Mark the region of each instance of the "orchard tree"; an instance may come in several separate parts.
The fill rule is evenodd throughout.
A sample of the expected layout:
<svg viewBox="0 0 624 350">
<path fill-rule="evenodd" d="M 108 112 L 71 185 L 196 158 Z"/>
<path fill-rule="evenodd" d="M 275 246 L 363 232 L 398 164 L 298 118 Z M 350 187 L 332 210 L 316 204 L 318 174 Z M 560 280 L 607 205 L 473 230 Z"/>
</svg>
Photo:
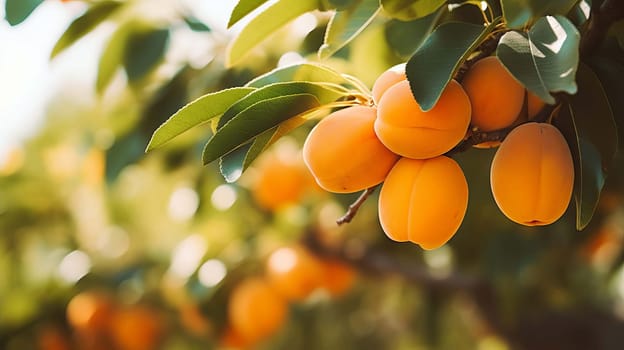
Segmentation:
<svg viewBox="0 0 624 350">
<path fill-rule="evenodd" d="M 235 263 L 231 273 L 206 291 L 188 282 L 190 294 L 196 296 L 200 316 L 217 325 L 210 332 L 210 345 L 238 348 L 403 348 L 618 349 L 624 341 L 624 322 L 621 318 L 624 253 L 622 209 L 624 165 L 618 135 L 624 131 L 624 102 L 619 95 L 624 88 L 624 2 L 613 0 L 512 0 L 470 1 L 418 0 L 238 0 L 227 25 L 238 30 L 207 63 L 177 62 L 176 73 L 163 79 L 161 69 L 177 31 L 194 31 L 216 41 L 224 38 L 182 6 L 166 16 L 149 16 L 141 12 L 141 1 L 87 1 L 86 11 L 72 22 L 53 48 L 52 60 L 104 21 L 117 23 L 99 61 L 96 91 L 104 97 L 122 68 L 129 88 L 145 103 L 137 120 L 107 151 L 107 177 L 112 184 L 124 167 L 148 157 L 164 157 L 168 165 L 193 162 L 196 173 L 221 174 L 224 182 L 246 189 L 258 220 L 227 215 L 227 219 L 267 225 L 244 238 L 249 254 Z M 123 349 L 154 348 L 153 340 L 163 336 L 160 324 L 146 325 L 144 342 L 117 329 L 112 345 Z M 6 0 L 7 21 L 14 26 L 24 20 L 42 1 Z M 312 17 L 314 24 L 301 38 L 293 39 L 291 22 Z M 319 293 L 328 298 L 334 310 L 309 310 L 319 301 Z M 277 233 L 280 243 L 263 247 L 261 236 Z M 103 328 L 67 317 L 74 329 Z M 352 333 L 341 332 L 333 317 L 351 325 Z M 205 169 L 199 170 L 198 143 Z M 297 225 L 284 224 L 296 216 Z"/>
</svg>

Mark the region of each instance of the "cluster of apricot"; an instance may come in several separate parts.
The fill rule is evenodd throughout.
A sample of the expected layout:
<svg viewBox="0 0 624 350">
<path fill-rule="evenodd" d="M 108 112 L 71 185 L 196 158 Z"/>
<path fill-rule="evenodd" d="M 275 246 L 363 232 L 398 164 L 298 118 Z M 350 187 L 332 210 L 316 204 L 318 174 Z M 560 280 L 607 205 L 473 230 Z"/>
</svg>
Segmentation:
<svg viewBox="0 0 624 350">
<path fill-rule="evenodd" d="M 355 269 L 340 261 L 332 259 L 320 259 L 299 244 L 280 248 L 271 253 L 266 262 L 264 275 L 250 277 L 242 281 L 234 287 L 229 297 L 228 306 L 228 323 L 222 336 L 222 345 L 234 348 L 248 348 L 269 337 L 278 331 L 286 320 L 288 311 L 288 302 L 302 302 L 318 289 L 324 289 L 330 296 L 337 297 L 348 291 L 354 283 L 356 276 Z"/>
<path fill-rule="evenodd" d="M 105 292 L 97 291 L 87 291 L 76 294 L 69 302 L 66 309 L 67 320 L 74 332 L 74 339 L 73 343 L 81 349 L 97 349 L 112 348 L 122 350 L 144 350 L 157 349 L 166 331 L 164 316 L 154 308 L 144 304 L 124 305 L 115 302 L 114 298 Z M 69 342 L 63 347 L 57 338 L 54 349 L 71 349 Z M 48 337 L 49 344 L 53 338 Z"/>
<path fill-rule="evenodd" d="M 329 192 L 346 193 L 360 191 L 384 182 L 379 197 L 378 210 L 381 226 L 389 238 L 398 241 L 411 241 L 426 249 L 434 249 L 448 241 L 460 227 L 468 205 L 468 185 L 461 167 L 445 154 L 465 139 L 469 130 L 487 132 L 517 125 L 502 142 L 492 162 L 490 176 L 493 195 L 501 211 L 513 221 L 526 225 L 544 225 L 554 222 L 564 213 L 570 200 L 574 178 L 573 161 L 567 144 L 561 133 L 551 124 L 531 122 L 518 123 L 527 96 L 528 122 L 543 108 L 544 102 L 524 89 L 494 55 L 477 61 L 467 72 L 461 83 L 453 79 L 446 86 L 436 104 L 428 111 L 423 111 L 413 95 L 406 77 L 404 64 L 393 67 L 380 75 L 372 87 L 372 105 L 350 107 L 334 112 L 319 122 L 308 135 L 303 149 L 304 161 L 320 186 Z"/>
</svg>

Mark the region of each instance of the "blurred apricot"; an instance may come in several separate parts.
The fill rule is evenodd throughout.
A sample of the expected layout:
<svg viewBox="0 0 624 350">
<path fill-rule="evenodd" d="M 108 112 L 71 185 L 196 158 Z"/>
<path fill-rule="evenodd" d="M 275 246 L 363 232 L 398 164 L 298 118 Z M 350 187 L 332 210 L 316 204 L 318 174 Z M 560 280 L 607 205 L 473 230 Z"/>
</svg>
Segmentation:
<svg viewBox="0 0 624 350">
<path fill-rule="evenodd" d="M 296 301 L 305 299 L 317 288 L 320 286 L 323 280 L 323 267 L 318 259 L 301 246 L 290 246 L 280 248 L 274 251 L 268 258 L 266 264 L 266 272 L 268 280 L 278 293 L 282 294 L 286 299 Z"/>
<path fill-rule="evenodd" d="M 355 106 L 340 110 L 331 114 L 319 122 L 308 135 L 303 148 L 303 154 L 305 163 L 319 185 L 328 192 L 347 193 L 359 191 L 381 183 L 393 165 L 399 157 L 386 148 L 376 136 L 373 127 L 377 113 L 375 107 Z"/>
<path fill-rule="evenodd" d="M 191 303 L 186 303 L 181 305 L 179 309 L 179 316 L 181 325 L 188 331 L 193 334 L 197 336 L 204 336 L 209 334 L 212 329 L 212 324 L 208 318 L 202 314 L 200 309 L 197 304 Z"/>
<path fill-rule="evenodd" d="M 472 125 L 483 131 L 490 131 L 504 128 L 509 126 L 515 121 L 522 109 L 524 98 L 525 89 L 507 70 L 498 58 L 494 56 L 489 56 L 478 61 L 468 70 L 463 79 L 462 84 L 470 100 L 472 108 Z"/>
<path fill-rule="evenodd" d="M 85 155 L 82 162 L 81 173 L 84 182 L 90 185 L 96 186 L 102 184 L 105 177 L 105 168 L 106 156 L 104 151 L 96 149 L 91 149 Z"/>
<path fill-rule="evenodd" d="M 567 209 L 572 193 L 574 182 L 574 167 L 572 157 L 567 142 L 559 130 L 552 124 L 529 122 L 513 129 L 504 140 L 493 158 L 490 176 L 492 192 L 499 208 L 508 218 L 517 223 L 528 226 L 545 225 L 552 223 L 561 217 Z"/>
<path fill-rule="evenodd" d="M 286 300 L 264 279 L 259 277 L 252 277 L 235 286 L 230 295 L 228 306 L 228 315 L 230 323 L 236 333 L 240 334 L 247 342 L 254 343 L 270 336 L 277 332 L 283 325 L 286 320 L 288 308 Z"/>
<path fill-rule="evenodd" d="M 436 104 L 431 110 L 424 112 L 413 96 L 408 81 L 404 80 L 390 87 L 380 100 L 378 107 L 378 116 L 374 124 L 374 131 L 384 145 L 393 152 L 402 156 L 415 159 L 423 159 L 435 157 L 448 151 L 460 142 L 466 134 L 470 120 L 470 102 L 462 87 L 454 80 L 450 81 Z"/>
<path fill-rule="evenodd" d="M 37 330 L 37 350 L 71 350 L 71 344 L 67 334 L 60 327 L 48 324 L 42 327 Z"/>
<path fill-rule="evenodd" d="M 288 205 L 297 203 L 309 189 L 315 186 L 314 181 L 307 170 L 302 160 L 298 158 L 292 158 L 281 157 L 277 154 L 269 153 L 260 159 L 256 167 L 256 177 L 251 185 L 251 191 L 254 199 L 258 205 L 265 209 L 273 211 L 278 210 Z"/>
<path fill-rule="evenodd" d="M 220 346 L 229 349 L 244 349 L 248 348 L 254 344 L 246 339 L 231 326 L 227 325 L 223 331 L 219 340 Z"/>
<path fill-rule="evenodd" d="M 374 103 L 378 104 L 382 96 L 390 87 L 399 82 L 406 80 L 405 63 L 403 63 L 394 66 L 382 73 L 375 81 L 372 88 L 372 94 Z"/>
<path fill-rule="evenodd" d="M 143 305 L 134 305 L 118 309 L 114 314 L 111 324 L 111 335 L 113 340 L 120 350 L 149 350 L 157 348 L 165 331 L 165 325 L 161 314 L 150 307 Z"/>
<path fill-rule="evenodd" d="M 341 296 L 351 289 L 357 278 L 357 271 L 352 266 L 337 259 L 319 259 L 320 262 L 323 268 L 323 278 L 321 286 L 333 296 Z"/>
<path fill-rule="evenodd" d="M 9 149 L 5 155 L 0 155 L 0 176 L 8 176 L 13 174 L 20 170 L 23 166 L 25 162 L 25 152 L 23 148 L 19 147 L 14 147 Z"/>
<path fill-rule="evenodd" d="M 70 301 L 67 306 L 66 312 L 68 323 L 77 330 L 90 333 L 104 333 L 110 324 L 114 306 L 111 298 L 106 294 L 102 292 L 92 291 L 85 291 L 74 296 Z"/>
<path fill-rule="evenodd" d="M 456 233 L 460 226 L 466 211 L 468 202 L 468 186 L 462 170 L 458 164 L 452 159 L 444 156 L 422 160 L 402 158 L 391 171 L 383 185 L 379 196 L 378 209 L 381 226 L 389 238 L 399 242 L 410 241 L 418 244 L 423 248 L 428 250 L 437 248 L 444 244 Z"/>
</svg>

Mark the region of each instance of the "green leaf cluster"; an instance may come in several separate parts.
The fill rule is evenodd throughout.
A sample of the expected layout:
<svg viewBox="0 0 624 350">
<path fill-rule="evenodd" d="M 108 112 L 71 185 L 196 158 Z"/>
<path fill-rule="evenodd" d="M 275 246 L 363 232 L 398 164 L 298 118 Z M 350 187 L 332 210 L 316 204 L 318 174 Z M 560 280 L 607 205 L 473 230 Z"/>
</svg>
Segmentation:
<svg viewBox="0 0 624 350">
<path fill-rule="evenodd" d="M 147 151 L 161 146 L 194 126 L 209 122 L 213 127 L 213 134 L 205 146 L 203 153 L 203 162 L 207 164 L 219 159 L 222 173 L 228 181 L 235 181 L 262 151 L 286 133 L 306 122 L 308 119 L 325 115 L 334 107 L 342 107 L 358 103 L 354 100 L 358 94 L 362 94 L 350 78 L 321 65 L 306 63 L 274 70 L 249 82 L 243 87 L 238 87 L 207 94 L 188 104 L 173 115 L 155 131 L 147 147 Z"/>
<path fill-rule="evenodd" d="M 590 68 L 581 63 L 581 39 L 587 27 L 591 2 L 574 0 L 539 1 L 535 0 L 467 1 L 421 0 L 308 0 L 293 2 L 282 0 L 270 3 L 262 0 L 240 0 L 233 11 L 228 25 L 233 26 L 245 18 L 249 19 L 228 48 L 225 65 L 236 65 L 273 33 L 301 15 L 318 10 L 329 14 L 322 43 L 318 50 L 318 60 L 325 60 L 345 48 L 373 23 L 375 28 L 383 25 L 384 37 L 396 55 L 407 60 L 406 73 L 414 97 L 424 111 L 433 108 L 451 78 L 460 80 L 473 63 L 482 57 L 496 55 L 516 80 L 547 104 L 555 123 L 563 130 L 573 151 L 577 177 L 574 191 L 578 229 L 584 228 L 593 215 L 617 146 L 616 124 L 618 99 L 613 97 L 614 85 L 608 78 L 599 79 Z M 184 107 L 155 132 L 148 149 L 158 147 L 189 128 L 210 120 L 214 133 L 207 143 L 203 153 L 204 164 L 220 159 L 221 171 L 228 181 L 235 181 L 254 159 L 278 138 L 312 118 L 328 113 L 332 108 L 370 102 L 369 91 L 361 82 L 315 63 L 306 63 L 276 70 L 252 80 L 243 87 L 224 90 L 206 95 Z M 622 42 L 619 28 L 614 26 L 613 34 L 617 42 Z"/>
</svg>

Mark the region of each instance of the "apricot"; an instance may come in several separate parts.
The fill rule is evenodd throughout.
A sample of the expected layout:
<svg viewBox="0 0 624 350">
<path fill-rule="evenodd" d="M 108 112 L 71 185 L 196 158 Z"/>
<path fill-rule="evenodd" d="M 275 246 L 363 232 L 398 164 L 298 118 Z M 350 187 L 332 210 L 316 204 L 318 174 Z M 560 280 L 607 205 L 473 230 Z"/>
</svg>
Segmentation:
<svg viewBox="0 0 624 350">
<path fill-rule="evenodd" d="M 320 187 L 330 192 L 341 193 L 347 193 L 359 191 L 381 183 L 399 157 L 386 148 L 376 136 L 373 127 L 377 113 L 376 108 L 363 106 L 355 106 L 340 110 L 331 114 L 319 122 L 308 135 L 303 148 L 304 161 Z"/>
<path fill-rule="evenodd" d="M 499 208 L 508 218 L 517 223 L 528 226 L 545 225 L 552 223 L 562 216 L 568 206 L 572 193 L 574 181 L 574 167 L 572 157 L 566 140 L 558 129 L 550 124 L 530 122 L 519 126 L 512 130 L 503 141 L 492 160 L 490 177 L 493 196 Z"/>
<path fill-rule="evenodd" d="M 382 73 L 375 81 L 372 88 L 372 95 L 374 103 L 378 104 L 382 96 L 390 87 L 399 82 L 406 80 L 405 63 L 403 63 L 394 66 Z"/>
<path fill-rule="evenodd" d="M 461 85 L 454 80 L 450 81 L 435 106 L 427 112 L 423 112 L 411 92 L 409 82 L 405 80 L 397 83 L 388 89 L 381 99 L 378 106 L 378 116 L 374 124 L 374 129 L 377 136 L 385 146 L 393 152 L 402 156 L 415 159 L 423 159 L 436 157 L 448 151 L 462 140 L 467 130 L 470 120 L 470 102 Z"/>
<path fill-rule="evenodd" d="M 230 323 L 236 333 L 243 337 L 245 342 L 254 343 L 263 339 L 275 333 L 284 324 L 287 314 L 287 304 L 285 300 L 265 279 L 258 277 L 252 277 L 243 281 L 233 289 L 228 302 L 228 315 Z"/>
<path fill-rule="evenodd" d="M 302 247 L 298 246 L 281 247 L 273 252 L 266 261 L 266 271 L 267 277 L 274 289 L 288 300 L 297 301 L 307 298 L 314 290 L 320 286 L 323 280 L 323 267 L 315 256 Z"/>
<path fill-rule="evenodd" d="M 37 330 L 36 339 L 37 337 L 37 350 L 68 350 L 72 349 L 68 334 L 65 333 L 59 326 L 51 325 L 45 325 L 45 326 Z"/>
<path fill-rule="evenodd" d="M 467 209 L 468 197 L 468 186 L 463 172 L 459 165 L 452 159 L 445 156 L 439 156 L 434 158 L 422 160 L 403 158 L 397 162 L 386 178 L 380 193 L 378 205 L 378 212 L 381 225 L 386 234 L 390 239 L 401 242 L 410 241 L 418 244 L 424 249 L 428 250 L 438 248 L 449 240 L 459 228 Z"/>
<path fill-rule="evenodd" d="M 331 295 L 336 297 L 345 294 L 350 289 L 351 289 L 357 277 L 357 272 L 352 266 L 335 259 L 327 259 L 320 261 L 324 271 L 321 286 L 324 289 Z"/>
<path fill-rule="evenodd" d="M 67 305 L 66 312 L 67 320 L 70 325 L 78 331 L 91 333 L 98 332 L 102 332 L 110 325 L 113 309 L 113 304 L 111 298 L 104 293 L 93 291 L 85 291 L 74 296 Z"/>
<path fill-rule="evenodd" d="M 478 61 L 468 70 L 463 79 L 462 84 L 471 102 L 472 108 L 472 125 L 483 131 L 490 131 L 504 128 L 509 126 L 516 120 L 523 107 L 525 89 L 507 70 L 498 58 L 494 56 L 489 56 Z"/>
<path fill-rule="evenodd" d="M 251 186 L 251 192 L 256 203 L 261 207 L 271 211 L 275 211 L 298 202 L 304 195 L 308 189 L 314 185 L 314 181 L 300 159 L 285 159 L 275 154 L 267 154 L 267 156 L 262 158 L 256 168 L 256 172 L 257 176 Z"/>
<path fill-rule="evenodd" d="M 245 349 L 251 347 L 252 343 L 251 343 L 236 331 L 235 329 L 228 325 L 224 329 L 221 335 L 219 342 L 222 347 L 229 349 Z"/>
<path fill-rule="evenodd" d="M 545 106 L 545 102 L 541 100 L 538 96 L 529 91 L 527 91 L 527 99 L 528 119 L 530 120 L 534 119 L 537 115 L 542 109 Z"/>
<path fill-rule="evenodd" d="M 134 305 L 118 309 L 115 313 L 111 323 L 111 335 L 113 340 L 120 350 L 145 350 L 156 349 L 159 344 L 164 333 L 165 327 L 164 320 L 161 314 L 154 309 L 144 305 Z"/>
</svg>

